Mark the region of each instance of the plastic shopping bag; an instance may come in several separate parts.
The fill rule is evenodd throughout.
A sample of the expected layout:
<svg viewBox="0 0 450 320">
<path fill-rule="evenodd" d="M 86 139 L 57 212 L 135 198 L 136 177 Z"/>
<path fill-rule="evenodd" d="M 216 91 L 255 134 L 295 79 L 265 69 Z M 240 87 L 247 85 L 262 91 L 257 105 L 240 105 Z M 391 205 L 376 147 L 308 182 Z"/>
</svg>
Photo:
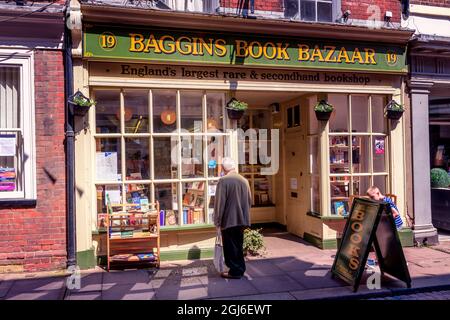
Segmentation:
<svg viewBox="0 0 450 320">
<path fill-rule="evenodd" d="M 213 259 L 214 266 L 219 273 L 221 273 L 225 271 L 225 265 L 224 261 L 223 250 L 222 239 L 220 230 L 218 230 L 216 238 L 214 256 L 214 261 Z"/>
</svg>

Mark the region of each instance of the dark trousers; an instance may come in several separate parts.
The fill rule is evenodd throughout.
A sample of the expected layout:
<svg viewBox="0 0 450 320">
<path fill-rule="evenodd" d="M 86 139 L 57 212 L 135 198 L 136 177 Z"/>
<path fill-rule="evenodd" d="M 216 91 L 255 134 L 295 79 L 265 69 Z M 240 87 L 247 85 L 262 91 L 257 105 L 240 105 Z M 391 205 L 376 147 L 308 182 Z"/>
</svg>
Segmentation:
<svg viewBox="0 0 450 320">
<path fill-rule="evenodd" d="M 226 266 L 230 269 L 229 274 L 233 276 L 243 276 L 246 269 L 243 251 L 243 234 L 244 228 L 239 226 L 240 227 L 233 227 L 222 230 L 222 238 L 224 258 Z"/>
</svg>

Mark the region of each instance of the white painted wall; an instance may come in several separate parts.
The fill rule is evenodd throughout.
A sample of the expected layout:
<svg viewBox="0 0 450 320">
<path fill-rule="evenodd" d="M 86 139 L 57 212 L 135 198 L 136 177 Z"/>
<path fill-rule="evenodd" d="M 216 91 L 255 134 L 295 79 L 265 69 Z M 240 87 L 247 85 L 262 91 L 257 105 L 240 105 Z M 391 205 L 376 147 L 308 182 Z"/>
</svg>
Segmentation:
<svg viewBox="0 0 450 320">
<path fill-rule="evenodd" d="M 406 20 L 402 20 L 402 27 L 406 27 L 412 29 L 416 29 L 415 34 L 422 34 L 438 36 L 445 37 L 450 37 L 450 8 L 437 7 L 431 6 L 415 5 L 411 4 L 410 9 L 410 17 Z"/>
</svg>

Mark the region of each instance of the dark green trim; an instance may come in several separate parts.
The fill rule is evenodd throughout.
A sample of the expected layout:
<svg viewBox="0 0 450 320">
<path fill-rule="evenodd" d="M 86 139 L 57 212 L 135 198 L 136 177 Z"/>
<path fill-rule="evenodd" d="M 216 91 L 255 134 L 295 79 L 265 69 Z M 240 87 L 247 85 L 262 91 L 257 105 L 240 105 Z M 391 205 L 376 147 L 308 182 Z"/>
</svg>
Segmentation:
<svg viewBox="0 0 450 320">
<path fill-rule="evenodd" d="M 317 247 L 321 249 L 337 249 L 337 239 L 325 239 L 327 240 L 321 239 L 321 238 L 311 234 L 305 232 L 304 235 L 303 239 L 308 242 Z"/>
<path fill-rule="evenodd" d="M 81 269 L 89 269 L 95 267 L 97 264 L 95 256 L 95 249 L 93 248 L 88 250 L 82 251 L 76 253 L 76 258 L 77 264 L 80 268 Z"/>
<path fill-rule="evenodd" d="M 161 261 L 165 261 L 186 260 L 192 260 L 210 258 L 214 257 L 214 248 L 198 248 L 194 247 L 189 249 L 175 250 L 165 251 L 161 251 Z"/>
<path fill-rule="evenodd" d="M 403 228 L 398 232 L 400 240 L 402 247 L 413 247 L 414 245 L 414 235 L 412 230 L 410 229 L 412 228 Z"/>
<path fill-rule="evenodd" d="M 202 229 L 207 229 L 214 228 L 216 227 L 212 224 L 190 224 L 192 225 L 176 226 L 162 226 L 160 229 L 161 232 L 170 231 L 181 231 L 185 230 Z"/>
</svg>

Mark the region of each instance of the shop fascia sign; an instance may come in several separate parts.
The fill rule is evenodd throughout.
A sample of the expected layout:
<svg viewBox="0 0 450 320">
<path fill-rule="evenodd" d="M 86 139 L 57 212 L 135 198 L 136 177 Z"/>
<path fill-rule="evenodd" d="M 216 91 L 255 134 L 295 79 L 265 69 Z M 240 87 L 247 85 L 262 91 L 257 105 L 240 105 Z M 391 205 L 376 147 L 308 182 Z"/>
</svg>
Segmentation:
<svg viewBox="0 0 450 320">
<path fill-rule="evenodd" d="M 358 42 L 340 42 L 299 39 L 295 38 L 272 38 L 256 36 L 244 36 L 232 34 L 224 34 L 204 33 L 155 29 L 122 28 L 110 26 L 97 26 L 85 25 L 84 36 L 84 58 L 124 59 L 129 60 L 210 64 L 234 66 L 254 66 L 308 69 L 350 70 L 401 73 L 406 72 L 405 59 L 405 48 L 401 46 L 382 46 Z"/>
</svg>

